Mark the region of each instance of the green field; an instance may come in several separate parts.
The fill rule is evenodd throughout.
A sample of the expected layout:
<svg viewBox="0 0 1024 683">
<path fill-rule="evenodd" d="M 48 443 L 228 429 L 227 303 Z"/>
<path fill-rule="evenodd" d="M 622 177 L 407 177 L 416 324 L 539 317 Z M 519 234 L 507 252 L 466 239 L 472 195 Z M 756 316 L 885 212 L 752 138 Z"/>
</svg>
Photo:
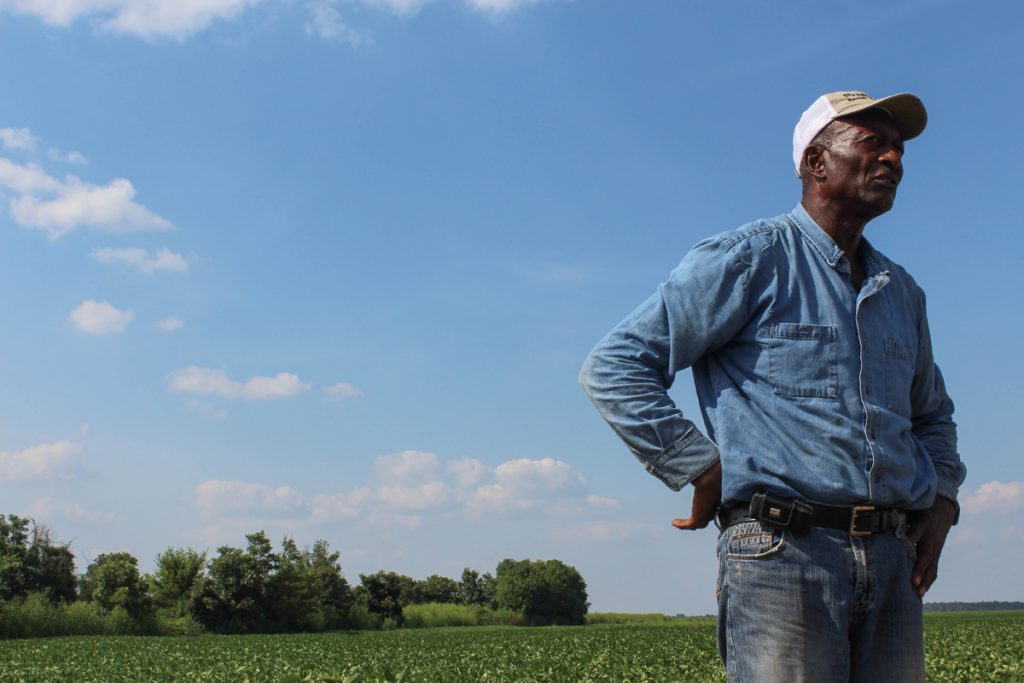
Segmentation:
<svg viewBox="0 0 1024 683">
<path fill-rule="evenodd" d="M 707 618 L 656 624 L 604 625 L 540 628 L 489 627 L 294 635 L 163 637 L 77 637 L 0 642 L 0 681 L 55 681 L 94 682 L 175 680 L 214 681 L 337 681 L 374 683 L 384 681 L 448 682 L 509 681 L 707 682 L 725 680 L 716 652 L 714 624 Z M 953 613 L 928 616 L 925 627 L 929 681 L 1024 681 L 1024 612 L 1008 613 Z"/>
</svg>

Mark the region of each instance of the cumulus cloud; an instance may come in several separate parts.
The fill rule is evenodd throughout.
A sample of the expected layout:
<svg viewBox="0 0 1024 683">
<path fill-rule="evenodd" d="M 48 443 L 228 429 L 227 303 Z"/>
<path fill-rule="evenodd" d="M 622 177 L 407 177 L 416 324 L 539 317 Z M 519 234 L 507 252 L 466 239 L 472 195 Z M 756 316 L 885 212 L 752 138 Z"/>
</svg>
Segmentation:
<svg viewBox="0 0 1024 683">
<path fill-rule="evenodd" d="M 82 20 L 88 20 L 104 31 L 146 39 L 166 39 L 182 41 L 212 26 L 215 22 L 237 19 L 249 8 L 261 4 L 259 0 L 0 0 L 0 11 L 33 16 L 53 26 L 68 27 Z M 338 9 L 342 2 L 329 0 L 308 0 L 306 4 L 310 17 L 306 25 L 306 33 L 330 40 L 342 40 L 356 47 L 371 42 L 368 35 L 349 26 Z M 404 16 L 413 15 L 427 5 L 442 0 L 347 0 L 347 4 L 358 4 Z M 450 0 L 490 15 L 498 15 L 535 3 L 540 0 Z"/>
<path fill-rule="evenodd" d="M 302 516 L 308 514 L 309 505 L 305 498 L 288 486 L 271 487 L 263 484 L 235 481 L 210 480 L 199 484 L 195 491 L 195 503 L 200 512 L 207 516 L 217 516 L 225 514 L 250 514 L 254 513 L 269 514 L 276 516 Z"/>
<path fill-rule="evenodd" d="M 168 229 L 172 224 L 135 201 L 136 190 L 131 182 L 124 178 L 116 178 L 108 183 L 99 185 L 84 181 L 70 174 L 61 179 L 51 176 L 34 161 L 22 164 L 0 157 L 0 189 L 12 190 L 16 194 L 9 201 L 9 209 L 14 220 L 20 226 L 45 232 L 52 241 L 80 226 L 86 226 L 106 232 L 119 233 Z M 39 140 L 26 128 L 18 129 L 0 128 L 0 140 L 4 148 L 33 151 Z M 79 152 L 75 151 L 65 154 L 52 147 L 48 153 L 49 159 L 66 163 L 85 164 L 87 159 Z M 0 0 L 0 10 L 4 1 Z"/>
<path fill-rule="evenodd" d="M 354 29 L 345 21 L 334 3 L 329 0 L 315 0 L 309 4 L 310 19 L 305 28 L 307 34 L 316 36 L 325 40 L 340 40 L 356 48 L 373 43 L 372 38 L 368 33 Z"/>
<path fill-rule="evenodd" d="M 176 392 L 218 396 L 226 398 L 253 400 L 275 399 L 292 397 L 311 388 L 310 384 L 301 382 L 299 375 L 283 372 L 271 377 L 255 376 L 244 382 L 240 382 L 229 378 L 224 370 L 217 370 L 195 366 L 190 366 L 173 372 L 168 376 L 168 383 L 171 390 Z"/>
<path fill-rule="evenodd" d="M 445 468 L 447 472 L 455 477 L 459 486 L 464 487 L 474 487 L 490 477 L 492 470 L 477 459 L 467 457 L 446 462 Z"/>
<path fill-rule="evenodd" d="M 86 157 L 78 151 L 72 150 L 71 152 L 65 153 L 54 147 L 48 149 L 47 155 L 52 161 L 56 161 L 66 163 L 77 165 L 85 165 L 89 162 Z"/>
<path fill-rule="evenodd" d="M 38 499 L 30 505 L 26 512 L 27 516 L 37 520 L 47 521 L 57 518 L 76 519 L 94 523 L 109 523 L 117 519 L 113 514 L 89 510 L 76 503 L 59 501 L 49 497 L 44 497 Z"/>
<path fill-rule="evenodd" d="M 167 229 L 172 226 L 169 222 L 135 202 L 135 188 L 128 179 L 118 178 L 103 186 L 92 185 L 70 176 L 67 181 L 59 186 L 56 197 L 47 199 L 25 194 L 12 199 L 10 203 L 10 209 L 16 223 L 26 228 L 43 230 L 52 241 L 81 225 L 89 226 L 109 232 L 118 233 Z"/>
<path fill-rule="evenodd" d="M 78 458 L 81 448 L 80 444 L 63 440 L 34 446 L 18 451 L 8 452 L 0 451 L 0 481 L 14 482 L 21 481 L 49 481 L 75 478 L 79 475 Z"/>
<path fill-rule="evenodd" d="M 1019 509 L 1024 503 L 1024 483 L 1017 481 L 1007 482 L 991 481 L 980 485 L 975 491 L 960 496 L 960 503 L 963 512 L 969 514 L 978 514 L 990 512 L 1009 512 Z"/>
<path fill-rule="evenodd" d="M 533 460 L 523 458 L 504 462 L 495 469 L 495 478 L 497 483 L 511 492 L 524 496 L 565 491 L 578 491 L 585 488 L 585 481 L 581 473 L 575 472 L 569 464 L 552 458 Z"/>
<path fill-rule="evenodd" d="M 184 326 L 184 321 L 175 316 L 170 316 L 156 322 L 156 326 L 159 331 L 166 333 L 174 332 Z"/>
<path fill-rule="evenodd" d="M 39 139 L 31 133 L 30 128 L 0 128 L 0 141 L 6 149 L 11 149 L 29 151 L 34 150 Z"/>
<path fill-rule="evenodd" d="M 106 264 L 119 263 L 134 267 L 141 273 L 150 274 L 160 271 L 188 273 L 190 265 L 184 256 L 164 248 L 160 249 L 151 255 L 146 249 L 138 248 L 97 248 L 92 250 L 91 255 L 96 261 Z"/>
<path fill-rule="evenodd" d="M 353 385 L 348 383 L 339 383 L 331 386 L 324 387 L 323 391 L 330 396 L 334 398 L 344 398 L 359 397 L 363 395 L 362 391 Z"/>
<path fill-rule="evenodd" d="M 616 508 L 617 501 L 592 495 L 586 491 L 583 477 L 568 464 L 552 458 L 511 460 L 492 468 L 475 459 L 466 457 L 442 461 L 435 453 L 407 450 L 377 457 L 370 480 L 341 492 L 304 495 L 289 487 L 237 481 L 228 482 L 218 481 L 205 482 L 197 488 L 197 506 L 206 518 L 216 525 L 243 527 L 247 523 L 292 528 L 343 521 L 355 522 L 357 528 L 382 526 L 416 528 L 431 514 L 447 516 L 461 511 L 468 519 L 510 513 L 571 519 L 593 514 L 595 508 Z M 590 537 L 599 540 L 597 531 L 589 530 Z"/>
<path fill-rule="evenodd" d="M 233 18 L 250 6 L 256 4 L 256 0 L 10 0 L 0 0 L 0 10 L 34 16 L 51 25 L 66 27 L 83 18 L 96 20 L 102 30 L 144 38 L 166 38 L 181 40 L 208 27 L 216 20 Z"/>
<path fill-rule="evenodd" d="M 134 312 L 130 310 L 121 311 L 106 301 L 87 300 L 71 311 L 69 315 L 69 322 L 77 331 L 90 334 L 110 334 L 123 332 L 134 317 Z"/>
</svg>

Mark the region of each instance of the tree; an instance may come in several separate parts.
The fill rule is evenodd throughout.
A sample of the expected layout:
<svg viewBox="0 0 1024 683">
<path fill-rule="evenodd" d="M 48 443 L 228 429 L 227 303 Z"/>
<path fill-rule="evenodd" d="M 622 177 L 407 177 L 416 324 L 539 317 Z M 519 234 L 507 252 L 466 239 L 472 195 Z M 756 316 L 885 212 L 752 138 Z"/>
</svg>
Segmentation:
<svg viewBox="0 0 1024 683">
<path fill-rule="evenodd" d="M 336 628 L 345 623 L 349 611 L 353 603 L 352 589 L 343 574 L 339 562 L 340 552 L 330 552 L 328 544 L 325 540 L 316 540 L 311 551 L 307 551 L 307 580 L 309 588 L 312 593 L 314 603 L 319 611 L 325 628 Z"/>
<path fill-rule="evenodd" d="M 218 549 L 218 556 L 208 563 L 207 578 L 203 581 L 195 607 L 195 616 L 203 625 L 212 630 L 232 632 L 249 632 L 265 630 L 267 625 L 268 585 L 278 560 L 272 551 L 272 546 L 264 531 L 246 535 L 247 547 L 245 551 L 229 546 L 223 546 Z"/>
<path fill-rule="evenodd" d="M 478 572 L 469 568 L 465 568 L 458 584 L 458 602 L 465 605 L 494 606 L 494 599 L 495 579 L 489 572 L 482 575 Z"/>
<path fill-rule="evenodd" d="M 70 601 L 75 598 L 74 556 L 68 545 L 60 545 L 53 542 L 49 528 L 28 518 L 10 515 L 5 518 L 0 514 L 0 601 L 23 597 L 31 592 L 40 592 L 51 602 Z"/>
<path fill-rule="evenodd" d="M 158 606 L 171 609 L 180 617 L 190 611 L 201 583 L 206 562 L 206 552 L 201 553 L 191 549 L 181 549 L 170 548 L 157 555 L 155 572 L 150 579 L 150 587 L 151 593 Z"/>
<path fill-rule="evenodd" d="M 25 595 L 30 584 L 27 556 L 29 538 L 28 527 L 31 520 L 11 514 L 6 519 L 0 515 L 0 602 Z"/>
<path fill-rule="evenodd" d="M 496 599 L 498 606 L 523 613 L 528 622 L 533 625 L 550 624 L 583 624 L 588 606 L 585 581 L 576 569 L 557 560 L 537 561 L 504 559 L 497 567 Z"/>
<path fill-rule="evenodd" d="M 460 583 L 450 578 L 434 574 L 416 583 L 416 591 L 417 602 L 449 603 L 453 604 L 459 602 Z"/>
<path fill-rule="evenodd" d="M 394 621 L 396 625 L 401 626 L 404 622 L 403 609 L 406 605 L 411 604 L 414 593 L 415 582 L 409 577 L 392 572 L 380 571 L 369 575 L 360 574 L 362 592 L 368 611 Z"/>
<path fill-rule="evenodd" d="M 138 569 L 137 558 L 126 552 L 102 554 L 88 566 L 81 583 L 83 597 L 93 602 L 103 610 L 108 612 L 120 607 L 133 617 L 139 617 L 149 609 L 150 603 L 146 588 Z"/>
</svg>

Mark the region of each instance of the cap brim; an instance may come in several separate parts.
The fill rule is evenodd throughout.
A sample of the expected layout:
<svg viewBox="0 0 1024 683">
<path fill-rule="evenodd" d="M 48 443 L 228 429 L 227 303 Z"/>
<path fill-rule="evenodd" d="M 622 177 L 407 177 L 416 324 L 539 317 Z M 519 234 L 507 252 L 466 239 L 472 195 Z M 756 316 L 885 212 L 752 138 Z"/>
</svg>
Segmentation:
<svg viewBox="0 0 1024 683">
<path fill-rule="evenodd" d="M 852 107 L 835 118 L 842 119 L 870 109 L 881 109 L 886 112 L 892 117 L 903 140 L 909 140 L 921 134 L 927 125 L 927 111 L 919 98 L 909 93 L 902 93 L 876 100 L 865 102 L 863 106 Z"/>
</svg>

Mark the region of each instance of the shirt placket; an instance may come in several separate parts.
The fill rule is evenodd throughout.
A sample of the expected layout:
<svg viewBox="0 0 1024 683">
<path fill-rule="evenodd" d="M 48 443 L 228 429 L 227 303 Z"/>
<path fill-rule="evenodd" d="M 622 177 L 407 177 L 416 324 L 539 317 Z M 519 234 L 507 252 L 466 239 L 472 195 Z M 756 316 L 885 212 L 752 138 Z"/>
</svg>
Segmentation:
<svg viewBox="0 0 1024 683">
<path fill-rule="evenodd" d="M 875 484 L 881 477 L 885 466 L 884 453 L 877 440 L 877 430 L 878 412 L 870 398 L 873 392 L 877 392 L 877 383 L 874 373 L 878 366 L 877 360 L 873 363 L 870 352 L 878 347 L 877 340 L 872 339 L 865 345 L 865 329 L 868 334 L 877 333 L 881 329 L 880 325 L 871 323 L 870 317 L 876 307 L 870 305 L 870 299 L 879 293 L 890 281 L 888 270 L 865 279 L 857 298 L 855 316 L 855 326 L 859 351 L 859 359 L 860 367 L 858 375 L 859 395 L 864 416 L 864 435 L 867 445 L 869 459 L 867 475 L 868 485 L 868 502 L 875 500 Z"/>
</svg>

